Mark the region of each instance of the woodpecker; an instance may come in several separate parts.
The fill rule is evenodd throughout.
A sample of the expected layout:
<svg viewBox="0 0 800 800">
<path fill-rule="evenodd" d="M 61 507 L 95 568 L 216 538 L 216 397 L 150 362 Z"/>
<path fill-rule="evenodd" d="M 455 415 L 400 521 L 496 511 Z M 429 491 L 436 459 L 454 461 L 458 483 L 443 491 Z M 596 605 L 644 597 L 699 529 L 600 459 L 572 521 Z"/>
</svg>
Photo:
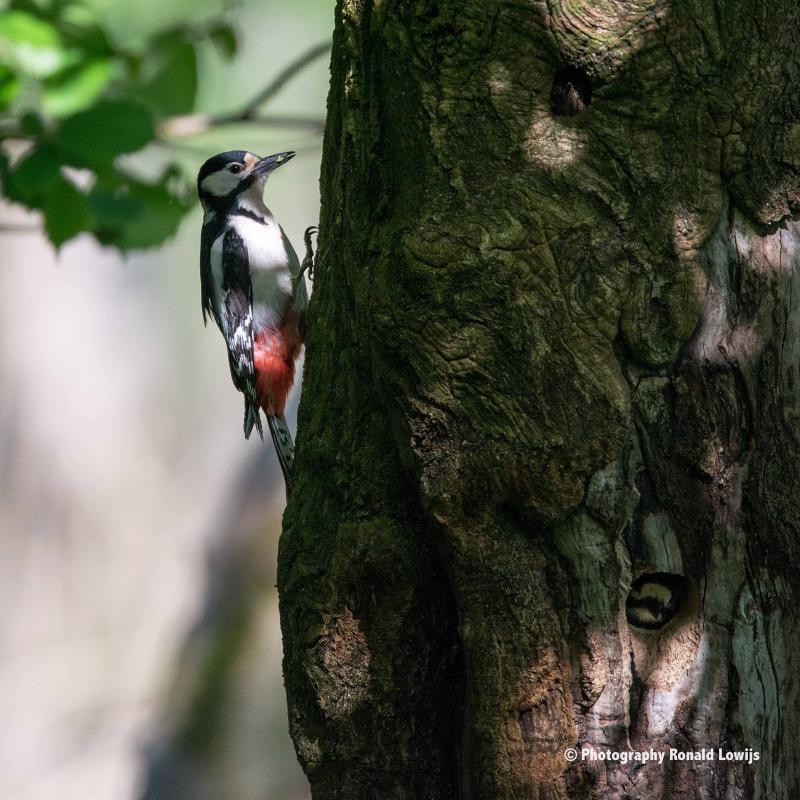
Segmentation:
<svg viewBox="0 0 800 800">
<path fill-rule="evenodd" d="M 254 426 L 263 440 L 263 431 L 260 410 L 264 410 L 288 490 L 294 455 L 294 444 L 284 416 L 286 400 L 294 379 L 295 363 L 304 341 L 305 316 L 308 299 L 303 273 L 314 265 L 311 237 L 317 230 L 312 226 L 305 231 L 306 254 L 302 265 L 283 230 L 264 203 L 263 194 L 269 174 L 296 155 L 291 150 L 261 158 L 247 151 L 237 150 L 220 153 L 207 160 L 200 169 L 197 180 L 198 193 L 204 213 L 201 241 L 201 298 L 204 323 L 213 318 L 225 338 L 233 384 L 244 396 L 244 434 L 248 439 Z"/>
<path fill-rule="evenodd" d="M 677 613 L 684 602 L 688 592 L 688 580 L 683 576 L 671 573 L 654 572 L 641 574 L 633 583 L 626 602 L 626 616 L 630 625 L 647 630 L 657 630 L 664 627 Z"/>
</svg>

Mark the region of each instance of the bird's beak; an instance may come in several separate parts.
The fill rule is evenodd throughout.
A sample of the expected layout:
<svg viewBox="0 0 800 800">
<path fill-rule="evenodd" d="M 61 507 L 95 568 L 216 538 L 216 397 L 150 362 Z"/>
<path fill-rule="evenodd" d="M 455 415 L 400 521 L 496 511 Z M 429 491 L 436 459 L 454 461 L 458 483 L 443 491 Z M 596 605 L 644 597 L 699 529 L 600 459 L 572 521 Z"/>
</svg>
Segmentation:
<svg viewBox="0 0 800 800">
<path fill-rule="evenodd" d="M 268 156 L 260 159 L 253 168 L 252 174 L 260 176 L 268 173 L 292 159 L 295 155 L 295 151 L 287 151 Z"/>
</svg>

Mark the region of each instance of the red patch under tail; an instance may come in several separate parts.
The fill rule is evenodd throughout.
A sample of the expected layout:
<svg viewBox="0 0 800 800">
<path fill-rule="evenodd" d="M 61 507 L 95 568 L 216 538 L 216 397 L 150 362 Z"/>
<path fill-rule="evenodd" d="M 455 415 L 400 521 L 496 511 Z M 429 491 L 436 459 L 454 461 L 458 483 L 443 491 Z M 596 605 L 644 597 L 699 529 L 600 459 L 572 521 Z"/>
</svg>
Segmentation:
<svg viewBox="0 0 800 800">
<path fill-rule="evenodd" d="M 299 354 L 301 343 L 297 326 L 284 323 L 278 328 L 268 328 L 257 333 L 254 339 L 253 355 L 256 374 L 256 389 L 259 402 L 265 413 L 269 415 L 283 415 L 287 397 L 294 380 L 296 358 Z"/>
</svg>

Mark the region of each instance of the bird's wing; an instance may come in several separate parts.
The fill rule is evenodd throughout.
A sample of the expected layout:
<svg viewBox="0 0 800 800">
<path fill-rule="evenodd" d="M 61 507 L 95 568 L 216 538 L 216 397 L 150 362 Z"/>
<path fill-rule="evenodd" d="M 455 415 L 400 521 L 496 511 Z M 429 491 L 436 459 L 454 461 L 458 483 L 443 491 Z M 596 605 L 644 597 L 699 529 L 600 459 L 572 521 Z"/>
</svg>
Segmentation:
<svg viewBox="0 0 800 800">
<path fill-rule="evenodd" d="M 291 305 L 296 314 L 301 341 L 305 341 L 306 327 L 306 313 L 309 301 L 305 280 L 299 259 L 289 239 L 281 227 L 281 233 L 292 279 L 292 294 Z"/>
<path fill-rule="evenodd" d="M 232 379 L 235 385 L 245 396 L 245 435 L 249 436 L 254 423 L 263 439 L 263 432 L 256 390 L 256 378 L 253 354 L 253 335 L 252 290 L 247 249 L 243 240 L 234 228 L 230 228 L 225 232 L 221 250 L 222 284 L 219 314 L 225 317 L 225 325 L 221 326 L 227 342 Z"/>
<path fill-rule="evenodd" d="M 305 281 L 301 274 L 301 265 L 297 255 L 291 243 L 281 227 L 281 232 L 284 248 L 287 256 L 289 268 L 292 278 L 293 289 L 292 296 L 292 304 L 295 310 L 300 314 L 301 318 L 304 317 L 308 304 L 308 296 Z"/>
<path fill-rule="evenodd" d="M 284 230 L 281 225 L 280 229 L 282 240 L 288 262 L 288 266 L 293 278 L 296 278 L 300 272 L 300 263 L 297 255 L 291 243 Z"/>
<path fill-rule="evenodd" d="M 201 234 L 201 250 L 200 267 L 201 289 L 201 302 L 204 324 L 206 324 L 209 315 L 214 319 L 218 326 L 223 327 L 213 303 L 213 279 L 211 257 L 212 245 L 222 231 L 209 224 L 203 226 Z"/>
</svg>

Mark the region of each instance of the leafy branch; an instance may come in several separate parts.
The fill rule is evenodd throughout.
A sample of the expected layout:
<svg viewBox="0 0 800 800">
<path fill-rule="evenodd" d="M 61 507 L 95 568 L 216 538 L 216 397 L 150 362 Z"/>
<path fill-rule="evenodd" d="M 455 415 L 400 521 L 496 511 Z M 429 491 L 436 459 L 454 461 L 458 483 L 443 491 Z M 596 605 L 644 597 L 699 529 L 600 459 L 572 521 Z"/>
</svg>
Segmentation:
<svg viewBox="0 0 800 800">
<path fill-rule="evenodd" d="M 262 109 L 297 73 L 329 51 L 329 42 L 317 43 L 289 64 L 239 110 L 218 115 L 193 113 L 197 92 L 199 47 L 210 40 L 226 58 L 234 58 L 239 45 L 235 30 L 220 20 L 199 26 L 188 24 L 155 34 L 136 52 L 113 46 L 106 32 L 85 14 L 75 14 L 77 3 L 54 1 L 46 8 L 32 0 L 13 0 L 0 17 L 0 174 L 3 194 L 10 200 L 43 212 L 45 231 L 57 247 L 81 232 L 88 231 L 100 242 L 127 249 L 155 246 L 171 236 L 195 201 L 191 178 L 174 163 L 152 180 L 135 174 L 125 156 L 154 143 L 180 149 L 187 138 L 210 129 L 233 124 L 301 128 L 322 132 L 322 119 L 262 114 Z"/>
</svg>

